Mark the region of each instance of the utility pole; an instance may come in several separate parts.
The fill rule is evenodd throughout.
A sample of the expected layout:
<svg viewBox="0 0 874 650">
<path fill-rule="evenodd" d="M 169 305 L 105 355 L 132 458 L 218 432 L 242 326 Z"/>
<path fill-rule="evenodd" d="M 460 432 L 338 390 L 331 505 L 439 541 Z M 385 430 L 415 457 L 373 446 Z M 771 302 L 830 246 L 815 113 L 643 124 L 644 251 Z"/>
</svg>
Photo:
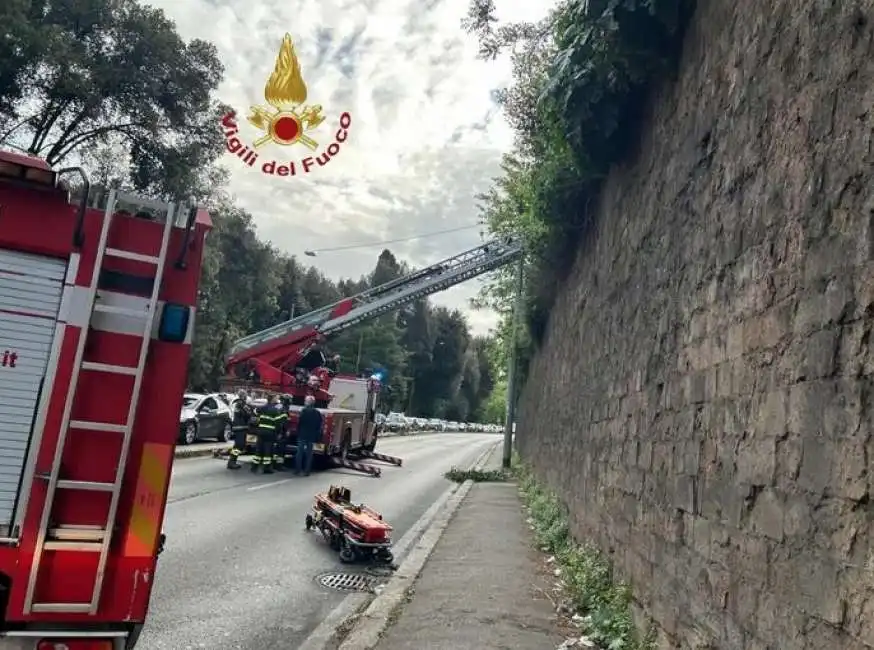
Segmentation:
<svg viewBox="0 0 874 650">
<path fill-rule="evenodd" d="M 515 420 L 516 402 L 515 397 L 516 391 L 517 371 L 518 337 L 519 321 L 521 316 L 523 296 L 523 275 L 524 257 L 520 256 L 517 267 L 516 278 L 516 293 L 513 308 L 510 346 L 508 364 L 508 377 L 506 403 L 506 415 L 504 435 L 502 464 L 504 469 L 509 469 L 511 465 L 512 453 L 513 429 Z"/>
</svg>

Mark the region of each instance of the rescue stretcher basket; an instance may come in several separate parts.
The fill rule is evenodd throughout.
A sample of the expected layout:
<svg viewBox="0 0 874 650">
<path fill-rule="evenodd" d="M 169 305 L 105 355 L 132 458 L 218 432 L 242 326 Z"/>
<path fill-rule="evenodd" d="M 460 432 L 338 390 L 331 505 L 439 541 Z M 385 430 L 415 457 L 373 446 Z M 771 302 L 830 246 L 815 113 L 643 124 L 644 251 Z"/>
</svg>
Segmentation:
<svg viewBox="0 0 874 650">
<path fill-rule="evenodd" d="M 380 565 L 393 565 L 394 559 L 391 540 L 392 526 L 384 521 L 380 513 L 363 504 L 352 504 L 351 499 L 351 490 L 341 486 L 331 486 L 327 492 L 316 494 L 311 513 L 307 513 L 305 520 L 306 531 L 315 529 L 319 530 L 331 548 L 339 553 L 340 560 L 345 563 L 365 562 Z"/>
</svg>

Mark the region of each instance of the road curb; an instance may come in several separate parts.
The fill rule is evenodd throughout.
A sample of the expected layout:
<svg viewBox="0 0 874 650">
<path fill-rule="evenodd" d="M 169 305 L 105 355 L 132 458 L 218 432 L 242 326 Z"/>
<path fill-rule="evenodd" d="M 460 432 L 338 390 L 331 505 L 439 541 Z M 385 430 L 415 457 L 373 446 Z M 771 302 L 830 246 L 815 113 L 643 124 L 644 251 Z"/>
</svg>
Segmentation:
<svg viewBox="0 0 874 650">
<path fill-rule="evenodd" d="M 473 485 L 473 481 L 466 479 L 450 497 L 442 511 L 431 523 L 379 595 L 375 597 L 354 623 L 345 638 L 339 646 L 339 650 L 374 650 L 384 633 L 391 626 L 393 617 L 406 603 L 411 589 L 421 573 L 424 567 Z M 494 444 L 488 448 L 472 466 L 476 469 L 481 469 L 498 444 Z"/>
<path fill-rule="evenodd" d="M 214 456 L 218 450 L 224 450 L 229 449 L 231 445 L 228 443 L 218 443 L 211 445 L 206 445 L 194 447 L 188 446 L 177 446 L 174 451 L 174 458 L 190 458 Z"/>
<path fill-rule="evenodd" d="M 359 619 L 371 612 L 373 605 L 389 592 L 398 577 L 412 574 L 412 582 L 418 577 L 424 563 L 413 573 L 410 569 L 409 559 L 419 551 L 425 538 L 445 517 L 445 513 L 449 512 L 449 520 L 462 501 L 455 502 L 456 495 L 464 488 L 464 484 L 454 484 L 448 488 L 422 516 L 394 548 L 397 557 L 401 556 L 408 546 L 412 549 L 395 574 L 386 584 L 382 593 L 378 596 L 366 593 L 353 593 L 346 597 L 317 627 L 304 641 L 298 650 L 336 650 L 342 644 L 347 642 L 350 634 L 357 633 Z M 497 447 L 497 444 L 491 445 L 478 456 L 471 467 L 478 468 L 482 466 Z M 407 586 L 403 591 L 403 597 L 395 607 L 402 605 L 406 597 Z M 388 626 L 388 618 L 379 633 L 381 634 Z M 436 544 L 436 540 L 429 550 L 428 557 Z M 446 525 L 440 528 L 441 536 Z M 464 491 L 465 496 L 470 487 Z"/>
</svg>

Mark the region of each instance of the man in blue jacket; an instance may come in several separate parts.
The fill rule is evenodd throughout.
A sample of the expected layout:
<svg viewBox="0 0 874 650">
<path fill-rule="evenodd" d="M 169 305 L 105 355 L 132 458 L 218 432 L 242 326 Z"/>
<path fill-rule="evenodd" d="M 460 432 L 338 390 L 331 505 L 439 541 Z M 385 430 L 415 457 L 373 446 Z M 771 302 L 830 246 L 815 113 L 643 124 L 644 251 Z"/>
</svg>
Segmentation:
<svg viewBox="0 0 874 650">
<path fill-rule="evenodd" d="M 313 457 L 313 445 L 322 438 L 323 417 L 319 410 L 315 408 L 315 398 L 311 396 L 306 396 L 304 406 L 299 415 L 297 430 L 297 451 L 295 457 L 295 474 L 299 475 L 303 472 L 306 477 L 310 475 Z"/>
</svg>

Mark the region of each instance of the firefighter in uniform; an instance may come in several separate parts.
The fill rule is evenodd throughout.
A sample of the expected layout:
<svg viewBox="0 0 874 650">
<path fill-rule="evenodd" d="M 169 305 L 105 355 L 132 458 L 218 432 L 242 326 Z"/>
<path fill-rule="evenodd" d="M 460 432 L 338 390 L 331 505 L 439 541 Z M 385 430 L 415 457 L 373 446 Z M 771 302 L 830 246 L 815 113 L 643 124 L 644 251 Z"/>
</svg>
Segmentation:
<svg viewBox="0 0 874 650">
<path fill-rule="evenodd" d="M 259 410 L 257 428 L 257 440 L 255 454 L 252 461 L 251 471 L 255 473 L 260 465 L 263 469 L 263 474 L 272 474 L 274 448 L 278 434 L 282 429 L 287 418 L 287 413 L 277 402 L 277 396 L 270 394 L 267 399 L 267 404 Z"/>
<path fill-rule="evenodd" d="M 290 398 L 284 396 L 279 399 L 278 405 L 286 416 L 277 430 L 276 440 L 274 444 L 273 453 L 273 469 L 276 471 L 285 471 L 285 463 L 286 445 L 288 434 L 288 415 L 291 404 Z"/>
<path fill-rule="evenodd" d="M 234 409 L 232 423 L 232 429 L 234 436 L 234 443 L 233 447 L 230 451 L 227 468 L 233 470 L 241 469 L 239 458 L 245 451 L 247 434 L 254 415 L 254 410 L 251 405 L 247 394 L 245 390 L 240 390 L 237 396 L 238 398 L 234 405 Z"/>
</svg>

